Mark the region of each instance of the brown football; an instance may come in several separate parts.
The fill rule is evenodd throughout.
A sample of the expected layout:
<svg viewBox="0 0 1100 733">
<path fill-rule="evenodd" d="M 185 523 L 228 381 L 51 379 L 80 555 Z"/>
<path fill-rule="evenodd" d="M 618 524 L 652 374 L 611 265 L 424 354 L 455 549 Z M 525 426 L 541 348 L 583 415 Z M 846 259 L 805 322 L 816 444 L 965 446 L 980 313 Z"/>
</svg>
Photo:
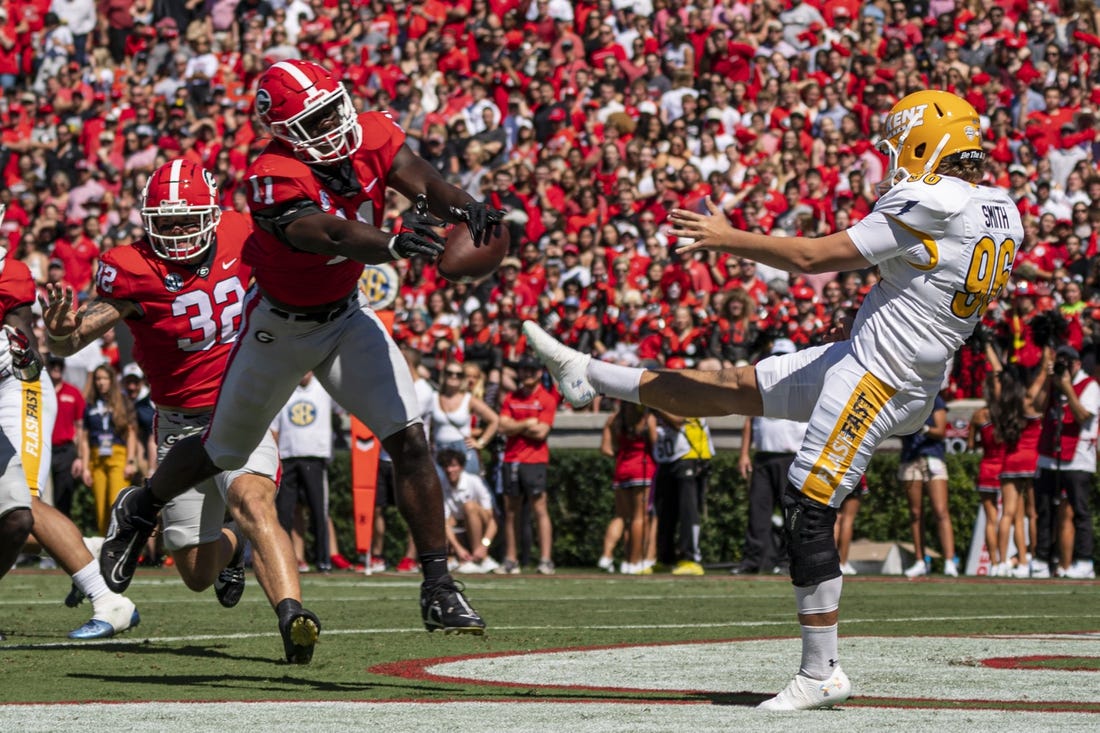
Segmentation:
<svg viewBox="0 0 1100 733">
<path fill-rule="evenodd" d="M 438 272 L 445 278 L 454 282 L 472 282 L 482 279 L 496 270 L 509 251 L 510 237 L 508 228 L 499 224 L 490 230 L 489 241 L 481 246 L 475 246 L 466 223 L 459 223 L 452 227 L 447 236 L 444 251 L 437 263 Z"/>
</svg>

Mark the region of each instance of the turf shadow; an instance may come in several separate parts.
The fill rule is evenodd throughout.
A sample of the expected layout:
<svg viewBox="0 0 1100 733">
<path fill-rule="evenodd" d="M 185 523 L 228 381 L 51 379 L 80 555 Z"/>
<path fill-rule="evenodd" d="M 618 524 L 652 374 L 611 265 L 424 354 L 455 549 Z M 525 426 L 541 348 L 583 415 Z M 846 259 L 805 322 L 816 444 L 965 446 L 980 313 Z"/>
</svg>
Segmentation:
<svg viewBox="0 0 1100 733">
<path fill-rule="evenodd" d="M 289 676 L 276 677 L 272 676 L 251 676 L 229 673 L 222 675 L 197 675 L 193 674 L 173 675 L 152 675 L 148 673 L 129 675 L 121 675 L 74 673 L 66 676 L 70 678 L 93 680 L 104 683 L 124 685 L 142 684 L 147 685 L 157 685 L 175 688 L 203 686 L 222 688 L 233 687 L 277 695 L 285 693 L 288 685 L 299 687 L 322 693 L 361 692 L 372 690 L 375 686 L 361 682 L 336 682 Z"/>
<path fill-rule="evenodd" d="M 192 645 L 172 647 L 140 643 L 129 645 L 106 643 L 88 642 L 59 645 L 45 649 L 36 646 L 35 651 L 70 651 L 75 648 L 107 652 L 112 654 L 159 655 L 224 660 L 242 662 L 251 662 L 263 664 L 286 664 L 282 658 L 274 655 L 277 650 L 273 649 L 273 655 L 268 657 L 232 654 L 220 650 L 224 647 Z"/>
</svg>

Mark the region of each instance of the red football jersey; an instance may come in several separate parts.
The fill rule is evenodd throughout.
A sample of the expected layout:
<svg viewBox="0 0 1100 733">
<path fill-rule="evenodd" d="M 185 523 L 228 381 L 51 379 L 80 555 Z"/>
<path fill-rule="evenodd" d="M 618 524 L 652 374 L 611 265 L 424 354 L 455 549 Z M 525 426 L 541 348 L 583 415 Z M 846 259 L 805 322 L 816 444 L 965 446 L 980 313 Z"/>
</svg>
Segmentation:
<svg viewBox="0 0 1100 733">
<path fill-rule="evenodd" d="M 358 115 L 363 131 L 363 143 L 350 159 L 359 185 L 359 192 L 349 197 L 338 195 L 324 185 L 307 165 L 294 157 L 289 147 L 277 140 L 272 140 L 247 171 L 247 188 L 250 210 L 255 213 L 297 201 L 309 200 L 315 203 L 323 212 L 377 226 L 381 226 L 389 168 L 405 140 L 405 133 L 387 113 L 368 112 Z M 363 270 L 363 264 L 340 256 L 317 254 L 291 248 L 276 237 L 257 228 L 245 246 L 244 258 L 254 269 L 254 275 L 261 288 L 275 299 L 292 306 L 308 307 L 332 302 L 349 293 L 356 287 Z"/>
<path fill-rule="evenodd" d="M 222 212 L 213 256 L 202 267 L 196 268 L 164 260 L 155 255 L 147 240 L 109 250 L 102 256 L 96 283 L 98 297 L 136 302 L 142 312 L 142 316 L 126 320 L 135 341 L 134 357 L 143 369 L 150 384 L 152 401 L 160 407 L 193 409 L 214 407 L 227 357 L 240 327 L 243 299 L 252 272 L 242 259 L 243 245 L 251 231 L 251 219 L 238 213 Z"/>
<path fill-rule="evenodd" d="M 3 270 L 0 274 L 0 319 L 14 309 L 22 305 L 32 305 L 38 296 L 34 280 L 27 265 L 20 260 L 8 259 L 4 265 Z M 25 334 L 30 338 L 34 334 Z"/>
</svg>

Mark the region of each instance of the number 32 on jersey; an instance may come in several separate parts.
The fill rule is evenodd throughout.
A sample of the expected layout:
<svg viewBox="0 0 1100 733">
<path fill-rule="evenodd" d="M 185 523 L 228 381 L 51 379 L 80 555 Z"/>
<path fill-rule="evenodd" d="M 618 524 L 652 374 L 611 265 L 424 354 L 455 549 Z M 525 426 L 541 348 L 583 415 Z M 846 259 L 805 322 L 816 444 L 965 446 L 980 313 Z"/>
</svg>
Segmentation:
<svg viewBox="0 0 1100 733">
<path fill-rule="evenodd" d="M 967 319 L 976 314 L 980 317 L 984 315 L 990 303 L 1007 283 L 1011 273 L 1016 253 L 1016 243 L 1011 239 L 1005 239 L 998 244 L 993 238 L 987 235 L 977 241 L 966 275 L 964 291 L 956 291 L 951 306 L 953 314 L 962 319 Z"/>
<path fill-rule="evenodd" d="M 177 346 L 184 351 L 204 351 L 217 344 L 229 344 L 236 340 L 240 317 L 242 312 L 245 290 L 238 276 L 234 275 L 216 282 L 178 293 L 169 304 L 172 316 L 179 321 L 171 326 L 178 335 Z M 102 264 L 97 274 L 97 285 L 99 290 L 106 294 L 112 294 L 119 273 L 113 266 Z"/>
</svg>

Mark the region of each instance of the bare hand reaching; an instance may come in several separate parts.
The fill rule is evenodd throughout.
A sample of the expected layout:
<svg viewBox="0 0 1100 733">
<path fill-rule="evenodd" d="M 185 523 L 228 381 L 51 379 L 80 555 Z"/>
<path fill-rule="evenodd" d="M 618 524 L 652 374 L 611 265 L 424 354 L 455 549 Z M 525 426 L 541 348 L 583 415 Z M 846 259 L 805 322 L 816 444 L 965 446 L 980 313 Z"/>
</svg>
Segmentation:
<svg viewBox="0 0 1100 733">
<path fill-rule="evenodd" d="M 47 293 L 43 316 L 47 332 L 51 337 L 57 340 L 63 340 L 70 336 L 79 327 L 82 316 L 82 312 L 73 307 L 75 296 L 75 289 L 68 285 L 48 283 L 46 287 Z"/>
<path fill-rule="evenodd" d="M 688 244 L 677 244 L 677 252 L 691 252 L 708 249 L 723 250 L 731 244 L 736 233 L 724 212 L 708 197 L 705 201 L 710 214 L 704 214 L 679 208 L 672 211 L 670 216 L 673 226 L 669 233 L 678 239 L 691 240 Z"/>
</svg>

